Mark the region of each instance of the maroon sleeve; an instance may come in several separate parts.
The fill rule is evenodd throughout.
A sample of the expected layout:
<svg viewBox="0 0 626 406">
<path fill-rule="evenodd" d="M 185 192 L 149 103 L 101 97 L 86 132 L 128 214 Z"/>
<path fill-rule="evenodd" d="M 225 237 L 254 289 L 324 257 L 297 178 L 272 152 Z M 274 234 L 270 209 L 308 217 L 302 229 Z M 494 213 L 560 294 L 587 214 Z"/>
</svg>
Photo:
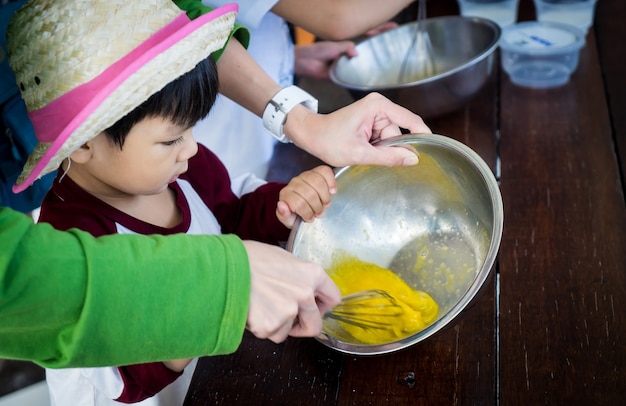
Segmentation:
<svg viewBox="0 0 626 406">
<path fill-rule="evenodd" d="M 258 188 L 252 192 L 244 195 L 240 199 L 241 205 L 243 209 L 236 223 L 232 225 L 234 233 L 243 239 L 251 239 L 264 242 L 276 244 L 287 240 L 289 236 L 290 230 L 279 221 L 276 215 L 276 207 L 279 200 L 279 192 L 285 185 L 272 182 L 264 185 Z M 228 215 L 228 207 L 216 208 L 216 218 L 223 214 Z"/>
<path fill-rule="evenodd" d="M 173 371 L 168 368 L 161 362 L 148 363 L 119 367 L 118 369 L 122 377 L 124 384 L 124 388 L 120 397 L 114 400 L 123 403 L 137 403 L 155 395 L 168 385 L 176 380 L 183 373 Z"/>
<path fill-rule="evenodd" d="M 62 178 L 63 171 L 59 170 L 53 184 L 43 200 L 38 221 L 49 223 L 55 228 L 64 231 L 74 227 L 87 232 L 97 237 L 117 233 L 116 224 L 105 214 L 112 209 L 103 202 L 86 192 L 72 181 L 69 177 Z"/>
<path fill-rule="evenodd" d="M 227 170 L 218 158 L 205 147 L 199 144 L 199 151 L 189 162 L 189 170 L 182 177 L 190 182 L 194 189 L 213 213 L 221 225 L 222 233 L 227 234 L 235 234 L 244 239 L 251 239 L 273 244 L 288 240 L 289 230 L 277 218 L 275 213 L 280 191 L 286 184 L 270 182 L 239 198 L 232 192 L 230 179 Z"/>
</svg>

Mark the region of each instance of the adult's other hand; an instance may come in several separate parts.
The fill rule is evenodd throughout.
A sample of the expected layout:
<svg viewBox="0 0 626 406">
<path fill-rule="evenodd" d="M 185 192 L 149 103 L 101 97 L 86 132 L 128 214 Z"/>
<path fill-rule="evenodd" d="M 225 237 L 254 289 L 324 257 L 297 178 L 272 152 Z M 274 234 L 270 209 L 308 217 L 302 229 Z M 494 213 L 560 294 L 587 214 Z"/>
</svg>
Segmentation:
<svg viewBox="0 0 626 406">
<path fill-rule="evenodd" d="M 257 338 L 267 338 L 276 343 L 284 341 L 288 335 L 296 337 L 313 337 L 321 332 L 323 314 L 341 301 L 341 296 L 337 287 L 319 265 L 303 261 L 281 248 L 253 241 L 243 241 L 248 254 L 251 271 L 251 293 L 247 327 Z"/>
</svg>

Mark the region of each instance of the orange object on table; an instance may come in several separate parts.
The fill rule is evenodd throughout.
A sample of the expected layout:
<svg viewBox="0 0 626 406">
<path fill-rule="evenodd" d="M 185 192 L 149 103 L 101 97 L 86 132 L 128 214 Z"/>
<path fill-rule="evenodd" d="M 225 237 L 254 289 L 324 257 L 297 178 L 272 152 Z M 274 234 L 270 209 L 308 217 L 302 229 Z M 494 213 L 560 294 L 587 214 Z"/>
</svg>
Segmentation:
<svg viewBox="0 0 626 406">
<path fill-rule="evenodd" d="M 295 37 L 295 41 L 297 45 L 306 45 L 311 44 L 315 42 L 316 36 L 311 33 L 298 26 L 294 26 Z"/>
</svg>

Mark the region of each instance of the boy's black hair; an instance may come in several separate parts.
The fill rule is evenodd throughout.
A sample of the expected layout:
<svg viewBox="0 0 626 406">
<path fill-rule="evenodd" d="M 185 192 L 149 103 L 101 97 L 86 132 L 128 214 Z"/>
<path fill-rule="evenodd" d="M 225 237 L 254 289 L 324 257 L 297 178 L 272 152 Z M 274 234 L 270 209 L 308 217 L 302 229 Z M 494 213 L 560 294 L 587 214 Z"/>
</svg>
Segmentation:
<svg viewBox="0 0 626 406">
<path fill-rule="evenodd" d="M 212 58 L 208 57 L 197 65 L 194 69 L 174 80 L 149 98 L 143 103 L 104 131 L 110 141 L 122 148 L 126 137 L 134 125 L 146 118 L 153 117 L 161 117 L 172 121 L 178 125 L 189 128 L 208 114 L 216 99 L 219 84 L 216 65 Z"/>
</svg>

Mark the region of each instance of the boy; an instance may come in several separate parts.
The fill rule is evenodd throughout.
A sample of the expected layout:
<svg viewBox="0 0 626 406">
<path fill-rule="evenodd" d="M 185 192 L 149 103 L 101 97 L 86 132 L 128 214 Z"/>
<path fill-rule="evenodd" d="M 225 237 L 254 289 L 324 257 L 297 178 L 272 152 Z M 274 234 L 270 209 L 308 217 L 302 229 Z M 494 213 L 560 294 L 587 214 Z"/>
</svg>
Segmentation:
<svg viewBox="0 0 626 406">
<path fill-rule="evenodd" d="M 30 2 L 26 7 L 61 8 L 67 13 L 53 13 L 56 18 L 67 18 L 69 10 L 77 15 L 68 28 L 57 20 L 49 25 L 60 31 L 65 29 L 72 44 L 58 44 L 62 56 L 76 57 L 65 48 L 76 51 L 90 41 L 92 55 L 60 72 L 65 65 L 53 64 L 32 79 L 35 85 L 20 83 L 23 92 L 37 92 L 51 83 L 54 69 L 62 80 L 47 88 L 62 94 L 42 108 L 50 129 L 39 126 L 40 132 L 51 131 L 54 135 L 50 142 L 36 150 L 32 164 L 25 169 L 21 182 L 32 182 L 33 175 L 61 162 L 57 177 L 42 206 L 40 221 L 50 222 L 59 229 L 80 228 L 97 236 L 115 233 L 168 234 L 181 233 L 236 233 L 240 238 L 275 243 L 285 240 L 297 216 L 309 221 L 322 213 L 335 186 L 332 170 L 325 166 L 306 172 L 288 184 L 267 184 L 239 197 L 232 192 L 226 169 L 211 152 L 195 143 L 191 133 L 192 126 L 209 112 L 217 93 L 217 76 L 214 61 L 207 55 L 223 46 L 224 41 L 210 41 L 211 35 L 228 35 L 234 16 L 233 7 L 215 10 L 215 14 L 183 25 L 178 20 L 179 10 L 168 0 L 143 1 L 141 5 L 115 0 L 89 2 L 92 9 L 105 8 L 112 14 L 110 19 L 89 19 L 87 14 L 78 12 L 79 2 L 42 1 Z M 47 377 L 53 404 L 103 404 L 132 403 L 173 405 L 182 404 L 196 361 L 186 359 L 114 368 L 47 370 Z M 221 314 L 230 301 L 229 292 L 223 292 L 223 297 L 215 297 L 215 307 L 208 310 Z M 119 41 L 101 42 L 97 34 L 119 35 Z M 188 38 L 210 37 L 202 48 Z M 136 41 L 132 36 L 147 30 L 150 34 Z M 146 337 L 146 345 L 158 345 Z M 84 83 L 83 74 L 93 76 Z M 217 327 L 207 335 L 220 333 Z M 170 45 L 173 39 L 183 46 Z M 169 44 L 164 50 L 159 44 Z M 51 97 L 44 92 L 42 98 Z"/>
</svg>

